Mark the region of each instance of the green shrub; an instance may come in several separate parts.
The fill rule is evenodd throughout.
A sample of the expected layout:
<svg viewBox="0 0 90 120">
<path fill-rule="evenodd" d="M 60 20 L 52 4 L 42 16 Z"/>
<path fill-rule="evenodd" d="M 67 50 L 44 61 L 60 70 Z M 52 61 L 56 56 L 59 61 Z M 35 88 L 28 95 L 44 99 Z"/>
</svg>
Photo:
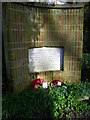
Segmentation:
<svg viewBox="0 0 90 120">
<path fill-rule="evenodd" d="M 79 97 L 83 97 L 85 94 L 86 91 L 87 95 L 90 95 L 89 93 L 90 89 L 90 84 L 84 83 L 79 84 L 81 85 L 72 85 L 68 84 L 66 85 L 64 84 L 60 87 L 56 85 L 57 86 L 53 86 L 53 87 L 49 85 L 48 89 L 46 90 L 41 87 L 35 92 L 33 91 L 29 88 L 21 93 L 20 94 L 8 93 L 7 91 L 7 93 L 3 95 L 3 119 L 7 119 L 12 118 L 10 119 L 17 118 L 15 119 L 19 118 L 24 119 L 28 118 L 33 119 L 35 118 L 40 119 L 54 119 L 65 118 L 67 119 L 72 118 L 81 117 L 87 113 L 89 114 L 90 108 L 89 102 L 85 101 L 78 101 Z M 88 92 L 87 94 L 87 90 L 88 88 Z"/>
<path fill-rule="evenodd" d="M 90 79 L 90 54 L 83 54 L 82 63 L 82 81 L 89 81 Z"/>
</svg>

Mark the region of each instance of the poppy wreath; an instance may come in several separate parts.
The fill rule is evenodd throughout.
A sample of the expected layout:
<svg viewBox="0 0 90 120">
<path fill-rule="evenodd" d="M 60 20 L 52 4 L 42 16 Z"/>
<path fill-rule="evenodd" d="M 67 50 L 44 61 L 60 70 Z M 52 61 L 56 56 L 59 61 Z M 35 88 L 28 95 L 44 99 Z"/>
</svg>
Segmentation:
<svg viewBox="0 0 90 120">
<path fill-rule="evenodd" d="M 42 78 L 39 78 L 37 79 L 32 80 L 31 85 L 34 89 L 35 91 L 39 85 L 42 86 L 42 83 L 46 81 Z"/>
<path fill-rule="evenodd" d="M 51 84 L 52 86 L 58 84 L 58 82 L 61 82 L 61 86 L 62 84 L 63 83 L 61 79 L 56 79 L 52 81 Z"/>
</svg>

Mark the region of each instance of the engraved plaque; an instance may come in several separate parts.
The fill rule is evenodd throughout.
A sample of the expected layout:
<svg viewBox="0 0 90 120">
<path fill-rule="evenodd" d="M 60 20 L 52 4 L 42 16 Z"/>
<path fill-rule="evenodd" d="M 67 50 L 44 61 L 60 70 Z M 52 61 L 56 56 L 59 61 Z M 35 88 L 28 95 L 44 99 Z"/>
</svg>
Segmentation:
<svg viewBox="0 0 90 120">
<path fill-rule="evenodd" d="M 62 69 L 63 59 L 63 48 L 48 47 L 44 47 L 40 48 L 33 48 L 29 49 L 29 67 L 30 73 L 36 72 L 51 71 L 61 70 Z"/>
</svg>

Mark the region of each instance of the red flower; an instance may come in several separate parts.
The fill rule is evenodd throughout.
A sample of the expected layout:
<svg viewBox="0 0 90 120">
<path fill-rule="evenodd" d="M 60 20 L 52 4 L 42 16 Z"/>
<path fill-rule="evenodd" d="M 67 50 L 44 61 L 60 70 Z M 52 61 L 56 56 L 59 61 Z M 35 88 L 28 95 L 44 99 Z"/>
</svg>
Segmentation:
<svg viewBox="0 0 90 120">
<path fill-rule="evenodd" d="M 62 80 L 60 79 L 55 79 L 57 80 L 53 80 L 52 83 L 51 81 L 52 85 L 55 85 L 59 82 L 61 82 L 62 85 Z"/>
<path fill-rule="evenodd" d="M 31 81 L 31 85 L 34 89 L 35 90 L 37 89 L 35 88 L 39 85 L 42 86 L 42 83 L 46 81 L 42 78 L 37 78 L 39 79 L 35 79 Z"/>
</svg>

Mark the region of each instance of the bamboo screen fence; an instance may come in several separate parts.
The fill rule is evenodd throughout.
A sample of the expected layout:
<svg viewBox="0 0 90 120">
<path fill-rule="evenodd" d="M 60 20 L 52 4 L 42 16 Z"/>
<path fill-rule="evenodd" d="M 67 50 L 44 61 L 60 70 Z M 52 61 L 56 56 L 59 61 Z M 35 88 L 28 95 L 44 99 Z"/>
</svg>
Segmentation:
<svg viewBox="0 0 90 120">
<path fill-rule="evenodd" d="M 63 81 L 73 83 L 79 83 L 81 78 L 81 59 L 82 55 L 83 35 L 83 25 L 84 11 L 83 7 L 75 7 L 77 8 L 69 7 L 63 8 L 63 7 L 55 9 L 54 8 L 47 8 L 31 7 L 13 3 L 8 3 L 3 5 L 3 33 L 4 43 L 5 55 L 7 72 L 8 78 L 10 82 L 10 87 L 12 87 L 14 91 L 21 91 L 25 88 L 30 85 L 30 81 L 36 78 L 40 77 L 44 78 L 48 82 L 52 81 L 54 79 L 61 78 Z M 29 71 L 29 62 L 28 49 L 34 47 L 41 47 L 44 46 L 63 47 L 64 49 L 64 70 L 62 71 L 57 71 L 51 72 L 53 71 L 46 72 L 34 73 L 30 74 Z"/>
</svg>

